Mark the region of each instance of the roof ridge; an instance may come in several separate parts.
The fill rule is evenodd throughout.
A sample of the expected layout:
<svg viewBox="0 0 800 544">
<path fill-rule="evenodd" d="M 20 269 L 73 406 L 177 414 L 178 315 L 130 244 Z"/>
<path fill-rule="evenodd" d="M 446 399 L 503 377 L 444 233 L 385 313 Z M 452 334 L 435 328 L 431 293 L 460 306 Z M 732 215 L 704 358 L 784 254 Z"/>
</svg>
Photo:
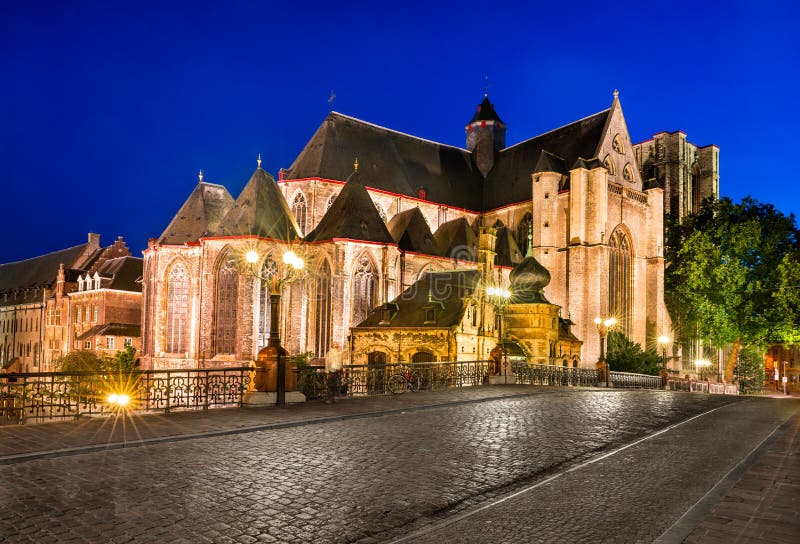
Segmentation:
<svg viewBox="0 0 800 544">
<path fill-rule="evenodd" d="M 610 112 L 611 108 L 607 108 L 607 109 L 597 112 L 574 121 L 560 126 L 527 139 L 519 142 L 511 146 L 505 148 L 500 151 L 503 152 L 514 148 L 518 146 L 526 143 L 541 137 L 565 128 L 575 124 L 597 116 L 601 114 Z"/>
<path fill-rule="evenodd" d="M 77 248 L 88 245 L 88 243 L 84 243 L 53 251 L 40 255 L 34 257 L 30 257 L 26 259 L 4 263 L 0 263 L 0 267 L 8 265 L 18 264 L 37 259 L 58 253 L 76 249 Z M 65 265 L 68 263 L 64 263 Z"/>
<path fill-rule="evenodd" d="M 386 127 L 335 111 L 331 111 L 330 114 L 334 114 L 340 117 L 361 123 L 362 124 L 388 132 L 394 133 L 403 136 L 416 140 L 458 150 L 467 153 L 472 153 L 464 148 L 431 140 Z"/>
</svg>

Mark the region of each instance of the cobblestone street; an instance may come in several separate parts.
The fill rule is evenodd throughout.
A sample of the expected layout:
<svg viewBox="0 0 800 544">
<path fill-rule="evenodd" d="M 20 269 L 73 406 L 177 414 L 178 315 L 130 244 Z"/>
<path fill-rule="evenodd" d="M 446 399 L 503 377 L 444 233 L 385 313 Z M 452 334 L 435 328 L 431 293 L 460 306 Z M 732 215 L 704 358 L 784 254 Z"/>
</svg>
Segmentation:
<svg viewBox="0 0 800 544">
<path fill-rule="evenodd" d="M 347 416 L 298 425 L 147 444 L 142 446 L 27 460 L 8 458 L 0 469 L 0 540 L 8 542 L 374 542 L 403 538 L 420 530 L 415 542 L 651 541 L 661 534 L 778 424 L 797 412 L 798 402 L 648 391 L 515 389 L 517 396 L 492 398 L 488 388 L 476 398 L 468 391 L 456 391 L 445 399 L 423 393 L 373 400 L 351 399 L 329 406 L 313 403 L 298 408 L 230 411 L 228 428 L 276 422 L 276 414 L 309 413 L 314 417 Z M 468 512 L 656 431 L 715 408 L 719 409 L 598 462 L 590 464 L 475 515 L 432 531 L 430 527 Z M 78 445 L 76 422 L 2 429 L 3 454 L 13 456 L 8 440 L 52 432 L 61 447 Z M 184 434 L 220 430 L 199 415 L 148 416 L 155 428 L 161 420 L 183 420 Z M 33 440 L 19 451 L 38 451 Z M 205 423 L 192 429 L 192 416 Z"/>
</svg>

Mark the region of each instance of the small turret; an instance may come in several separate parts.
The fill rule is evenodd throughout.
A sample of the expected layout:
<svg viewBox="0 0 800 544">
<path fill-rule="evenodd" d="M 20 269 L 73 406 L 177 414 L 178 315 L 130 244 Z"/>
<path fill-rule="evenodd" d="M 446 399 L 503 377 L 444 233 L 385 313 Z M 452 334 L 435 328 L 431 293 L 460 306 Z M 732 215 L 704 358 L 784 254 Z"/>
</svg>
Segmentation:
<svg viewBox="0 0 800 544">
<path fill-rule="evenodd" d="M 468 150 L 473 153 L 473 159 L 484 178 L 493 167 L 496 153 L 505 147 L 506 125 L 498 116 L 493 106 L 486 93 L 483 100 L 478 106 L 477 111 L 471 120 L 466 126 L 466 145 Z"/>
</svg>

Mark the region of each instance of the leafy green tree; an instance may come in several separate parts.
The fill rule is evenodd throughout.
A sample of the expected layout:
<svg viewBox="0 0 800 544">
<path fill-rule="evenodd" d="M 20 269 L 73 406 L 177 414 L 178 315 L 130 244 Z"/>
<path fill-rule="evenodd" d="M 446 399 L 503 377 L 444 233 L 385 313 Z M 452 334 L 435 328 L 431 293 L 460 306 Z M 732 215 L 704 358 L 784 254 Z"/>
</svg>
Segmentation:
<svg viewBox="0 0 800 544">
<path fill-rule="evenodd" d="M 612 331 L 608 335 L 608 347 L 606 357 L 612 371 L 639 373 L 653 375 L 658 375 L 660 369 L 662 365 L 662 357 L 654 350 L 642 350 L 641 345 L 632 341 L 623 334 L 619 332 Z"/>
<path fill-rule="evenodd" d="M 748 197 L 736 204 L 726 197 L 718 201 L 707 200 L 696 215 L 686 217 L 681 224 L 668 224 L 666 245 L 665 298 L 674 322 L 684 338 L 698 337 L 708 339 L 717 347 L 732 344 L 733 348 L 726 365 L 725 379 L 731 381 L 735 364 L 744 345 L 762 350 L 769 344 L 791 341 L 798 328 L 797 304 L 792 305 L 790 284 L 797 285 L 798 273 L 797 245 L 800 238 L 793 214 L 785 217 L 770 204 L 763 204 Z"/>
<path fill-rule="evenodd" d="M 66 372 L 102 372 L 104 368 L 105 364 L 102 358 L 97 355 L 94 351 L 88 350 L 77 350 L 71 351 L 55 360 L 52 364 L 57 371 Z"/>
<path fill-rule="evenodd" d="M 109 372 L 125 374 L 138 370 L 138 364 L 136 358 L 136 350 L 133 346 L 128 346 L 123 350 L 117 351 L 113 357 L 104 358 L 104 369 Z"/>
<path fill-rule="evenodd" d="M 749 348 L 745 348 L 741 352 L 734 369 L 734 373 L 739 383 L 740 392 L 745 393 L 752 393 L 762 390 L 765 382 L 765 376 L 763 360 L 763 355 L 760 350 Z"/>
</svg>

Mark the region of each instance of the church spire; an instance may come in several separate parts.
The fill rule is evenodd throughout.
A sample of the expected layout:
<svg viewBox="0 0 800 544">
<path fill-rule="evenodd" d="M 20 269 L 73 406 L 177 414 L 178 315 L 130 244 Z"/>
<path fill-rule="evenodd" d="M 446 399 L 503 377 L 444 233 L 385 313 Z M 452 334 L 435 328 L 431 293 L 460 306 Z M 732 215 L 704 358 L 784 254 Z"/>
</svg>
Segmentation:
<svg viewBox="0 0 800 544">
<path fill-rule="evenodd" d="M 467 150 L 473 153 L 473 160 L 485 178 L 493 166 L 496 153 L 505 147 L 506 125 L 496 112 L 494 106 L 488 98 L 488 86 L 482 101 L 478 106 L 477 110 L 470 121 L 466 126 L 466 144 Z"/>
</svg>

